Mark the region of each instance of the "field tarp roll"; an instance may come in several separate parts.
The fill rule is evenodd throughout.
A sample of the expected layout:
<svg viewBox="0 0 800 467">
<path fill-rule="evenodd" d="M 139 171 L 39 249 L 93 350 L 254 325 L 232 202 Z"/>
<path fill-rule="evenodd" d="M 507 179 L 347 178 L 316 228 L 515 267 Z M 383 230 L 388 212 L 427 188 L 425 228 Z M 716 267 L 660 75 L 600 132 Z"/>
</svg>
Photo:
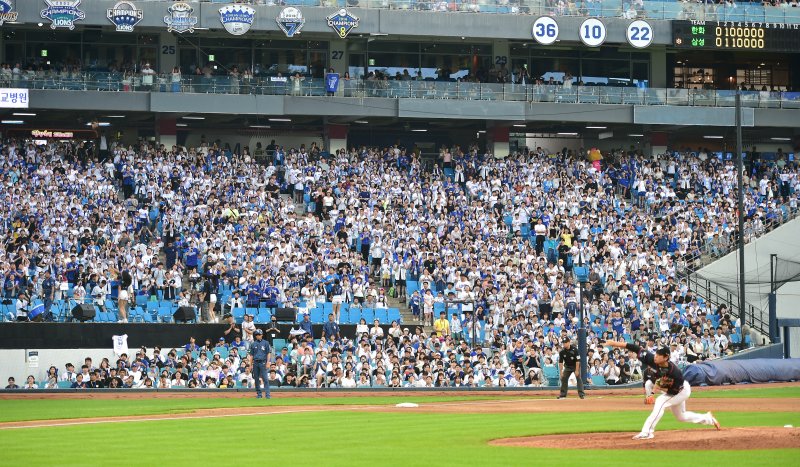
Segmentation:
<svg viewBox="0 0 800 467">
<path fill-rule="evenodd" d="M 752 359 L 748 360 L 723 360 L 697 363 L 687 366 L 684 371 L 684 377 L 692 386 L 705 385 L 709 386 L 726 384 L 775 382 L 800 380 L 800 359 Z"/>
</svg>

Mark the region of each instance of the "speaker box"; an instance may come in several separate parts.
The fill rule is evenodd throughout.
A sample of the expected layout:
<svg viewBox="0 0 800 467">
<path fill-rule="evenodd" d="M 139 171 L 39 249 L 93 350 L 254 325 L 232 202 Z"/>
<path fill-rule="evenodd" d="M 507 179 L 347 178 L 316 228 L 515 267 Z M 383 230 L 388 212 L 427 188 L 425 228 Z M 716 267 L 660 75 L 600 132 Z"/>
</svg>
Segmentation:
<svg viewBox="0 0 800 467">
<path fill-rule="evenodd" d="M 277 308 L 275 314 L 277 321 L 282 322 L 294 322 L 296 317 L 297 310 L 294 308 Z"/>
<path fill-rule="evenodd" d="M 79 321 L 84 322 L 95 318 L 96 312 L 94 305 L 90 304 L 79 304 L 74 307 L 71 311 L 73 317 Z"/>
<path fill-rule="evenodd" d="M 196 313 L 194 307 L 186 306 L 182 306 L 177 309 L 173 315 L 174 322 L 181 322 L 196 321 Z"/>
</svg>

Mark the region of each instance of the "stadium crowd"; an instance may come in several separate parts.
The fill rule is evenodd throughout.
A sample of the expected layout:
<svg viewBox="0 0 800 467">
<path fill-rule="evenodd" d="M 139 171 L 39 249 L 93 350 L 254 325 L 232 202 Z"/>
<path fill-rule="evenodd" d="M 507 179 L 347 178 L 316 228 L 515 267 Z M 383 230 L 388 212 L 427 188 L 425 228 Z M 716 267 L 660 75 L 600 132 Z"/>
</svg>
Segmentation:
<svg viewBox="0 0 800 467">
<path fill-rule="evenodd" d="M 540 330 L 524 329 L 509 336 L 472 347 L 460 332 L 434 331 L 429 337 L 420 326 L 412 332 L 393 323 L 387 332 L 377 325 L 351 339 L 340 337 L 313 339 L 309 336 L 293 337 L 287 346 L 277 348 L 268 370 L 270 387 L 307 388 L 494 387 L 527 387 L 556 386 L 559 374 L 559 351 L 564 347 L 561 340 L 544 338 Z M 225 336 L 214 342 L 208 338 L 202 346 L 193 338 L 185 346 L 164 351 L 157 347 L 150 351 L 141 347 L 131 358 L 126 351 L 117 356 L 103 358 L 96 366 L 90 357 L 78 369 L 70 362 L 62 368 L 50 365 L 45 376 L 38 381 L 35 376 L 29 375 L 22 389 L 108 388 L 113 389 L 169 389 L 173 388 L 224 389 L 254 389 L 253 362 L 248 357 L 249 343 L 238 335 L 231 343 Z M 643 380 L 642 367 L 637 354 L 608 349 L 597 343 L 596 336 L 603 333 L 590 332 L 587 382 L 596 385 L 616 385 Z M 681 364 L 714 355 L 727 348 L 729 341 L 721 331 L 731 329 L 731 322 L 724 317 L 719 332 L 686 339 L 684 332 L 671 341 L 672 360 Z M 635 336 L 653 352 L 661 343 L 658 332 L 642 333 Z M 20 389 L 14 385 L 12 376 L 6 389 Z"/>
<path fill-rule="evenodd" d="M 33 302 L 42 302 L 46 318 L 56 302 L 94 303 L 98 309 L 115 311 L 122 322 L 138 298 L 199 306 L 204 321 L 217 321 L 216 309 L 225 312 L 244 307 L 299 306 L 307 311 L 322 303 L 332 303 L 334 323 L 341 305 L 382 307 L 390 295 L 405 299 L 418 321 L 434 325 L 435 336 L 426 335 L 422 327 L 411 332 L 396 322 L 386 334 L 377 324 L 352 336 L 307 336 L 288 342 L 274 371 L 289 385 L 343 385 L 366 376 L 370 385 L 473 384 L 518 385 L 555 365 L 562 338 L 576 334 L 579 293 L 572 269 L 581 263 L 590 269 L 584 296 L 593 357 L 592 373 L 616 382 L 610 366 L 625 368 L 624 356 L 599 350 L 598 336 L 676 345 L 676 359 L 718 358 L 739 340 L 740 328 L 721 306 L 705 302 L 688 288 L 684 274 L 700 254 L 724 254 L 735 236 L 735 167 L 703 150 L 674 152 L 650 160 L 635 150 L 608 153 L 604 162 L 589 163 L 585 151 L 548 154 L 540 148 L 500 159 L 473 146 L 442 148 L 437 162 L 426 168 L 417 153 L 400 148 L 356 148 L 329 153 L 315 144 L 290 149 L 274 144 L 234 152 L 229 146 L 205 142 L 197 148 L 113 144 L 99 156 L 90 144 L 55 142 L 42 146 L 7 140 L 2 148 L 0 259 L 4 300 L 15 305 L 17 321 L 26 321 Z M 751 160 L 747 176 L 745 236 L 754 236 L 797 211 L 798 167 L 781 155 L 774 161 Z M 228 376 L 242 380 L 242 362 L 227 347 L 240 344 L 224 338 L 203 356 L 173 352 L 143 359 L 135 383 L 159 367 L 153 386 L 161 385 L 164 367 L 171 382 L 178 365 L 199 388 L 207 384 L 209 371 L 217 386 Z M 440 315 L 445 300 L 465 301 L 454 316 Z M 228 350 L 220 365 L 212 365 L 217 346 Z M 239 339 L 246 345 L 255 327 L 248 324 Z M 267 153 L 267 163 L 254 161 Z"/>
</svg>

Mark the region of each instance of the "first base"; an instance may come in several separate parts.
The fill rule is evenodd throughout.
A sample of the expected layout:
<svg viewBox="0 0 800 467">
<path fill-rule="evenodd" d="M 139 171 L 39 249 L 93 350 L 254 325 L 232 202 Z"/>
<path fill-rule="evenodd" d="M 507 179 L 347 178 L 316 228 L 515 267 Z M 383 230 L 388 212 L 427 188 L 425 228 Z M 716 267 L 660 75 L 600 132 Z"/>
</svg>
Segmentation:
<svg viewBox="0 0 800 467">
<path fill-rule="evenodd" d="M 396 404 L 396 407 L 401 408 L 416 408 L 420 406 L 418 404 L 414 403 L 404 402 L 406 403 L 402 403 Z"/>
</svg>

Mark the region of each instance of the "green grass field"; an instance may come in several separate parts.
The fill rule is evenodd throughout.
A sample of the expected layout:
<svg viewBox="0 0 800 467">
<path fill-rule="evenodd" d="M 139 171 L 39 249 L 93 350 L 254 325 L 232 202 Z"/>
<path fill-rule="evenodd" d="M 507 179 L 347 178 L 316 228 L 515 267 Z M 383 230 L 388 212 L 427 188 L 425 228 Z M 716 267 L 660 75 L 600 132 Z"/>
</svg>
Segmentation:
<svg viewBox="0 0 800 467">
<path fill-rule="evenodd" d="M 218 418 L 165 420 L 0 430 L 0 466 L 37 465 L 187 465 L 205 462 L 282 465 L 499 465 L 506 466 L 541 465 L 617 466 L 622 465 L 663 466 L 716 464 L 729 466 L 748 465 L 796 465 L 800 449 L 745 451 L 569 451 L 555 445 L 551 450 L 489 446 L 488 441 L 499 438 L 562 433 L 638 431 L 647 414 L 646 410 L 587 413 L 440 414 L 420 413 L 376 413 L 343 410 L 338 406 L 336 411 Z M 258 406 L 315 405 L 379 405 L 410 401 L 421 403 L 463 400 L 476 401 L 487 397 L 429 397 L 412 393 L 408 397 L 300 398 L 259 401 L 254 399 L 32 400 L 0 400 L 0 421 L 121 415 L 183 413 L 202 408 L 225 408 Z M 715 414 L 726 427 L 800 425 L 800 412 L 789 411 L 781 413 L 740 412 L 720 412 Z M 744 409 L 752 397 L 776 397 L 800 398 L 800 388 L 761 388 L 697 392 L 693 397 L 742 397 Z M 709 428 L 678 423 L 668 413 L 660 423 L 658 430 Z"/>
</svg>

